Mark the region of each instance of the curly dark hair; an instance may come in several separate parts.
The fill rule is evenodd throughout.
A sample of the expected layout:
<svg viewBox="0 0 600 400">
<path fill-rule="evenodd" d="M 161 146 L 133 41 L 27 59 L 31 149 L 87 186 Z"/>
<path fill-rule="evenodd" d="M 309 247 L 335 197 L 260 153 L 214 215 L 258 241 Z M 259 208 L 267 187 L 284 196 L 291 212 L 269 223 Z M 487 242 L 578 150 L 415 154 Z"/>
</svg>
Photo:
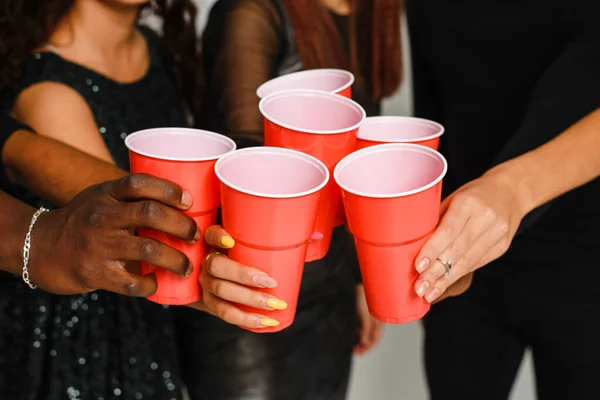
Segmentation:
<svg viewBox="0 0 600 400">
<path fill-rule="evenodd" d="M 19 77 L 21 64 L 33 50 L 45 44 L 63 17 L 65 17 L 74 5 L 75 0 L 0 0 L 0 91 Z M 151 13 L 161 19 L 162 27 L 160 34 L 171 59 L 177 81 L 189 112 L 197 126 L 201 113 L 200 101 L 202 97 L 199 93 L 201 83 L 198 39 L 196 35 L 195 22 L 197 10 L 193 0 L 152 0 L 144 6 L 141 11 Z"/>
</svg>

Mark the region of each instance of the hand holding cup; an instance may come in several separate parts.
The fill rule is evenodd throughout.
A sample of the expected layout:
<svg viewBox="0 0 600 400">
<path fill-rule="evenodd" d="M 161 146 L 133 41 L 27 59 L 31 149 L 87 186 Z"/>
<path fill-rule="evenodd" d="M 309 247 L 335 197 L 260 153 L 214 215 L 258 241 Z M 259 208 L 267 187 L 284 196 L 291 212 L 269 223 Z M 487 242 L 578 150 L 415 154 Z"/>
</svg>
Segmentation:
<svg viewBox="0 0 600 400">
<path fill-rule="evenodd" d="M 239 263 L 228 258 L 225 252 L 236 244 L 233 239 L 221 226 L 214 225 L 207 229 L 205 233 L 206 242 L 213 248 L 203 260 L 199 281 L 202 288 L 202 299 L 198 302 L 191 305 L 191 307 L 207 312 L 231 324 L 253 329 L 258 329 L 279 326 L 279 321 L 264 316 L 259 313 L 242 311 L 237 305 L 244 305 L 258 310 L 283 310 L 287 308 L 286 302 L 266 293 L 252 288 L 273 288 L 277 286 L 277 282 L 271 277 L 259 270 Z"/>
</svg>

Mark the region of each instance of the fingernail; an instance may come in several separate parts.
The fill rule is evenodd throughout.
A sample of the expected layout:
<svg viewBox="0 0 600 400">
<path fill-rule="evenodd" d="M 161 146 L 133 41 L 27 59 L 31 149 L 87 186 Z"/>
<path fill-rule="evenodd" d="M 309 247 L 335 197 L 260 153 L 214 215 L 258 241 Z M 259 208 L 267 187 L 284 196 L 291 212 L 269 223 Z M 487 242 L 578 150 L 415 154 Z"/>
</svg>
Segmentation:
<svg viewBox="0 0 600 400">
<path fill-rule="evenodd" d="M 287 304 L 285 301 L 272 297 L 266 299 L 266 305 L 272 309 L 279 310 L 284 310 L 287 308 Z"/>
<path fill-rule="evenodd" d="M 193 266 L 191 262 L 190 262 L 188 267 L 185 273 L 185 276 L 186 278 L 190 276 L 193 271 Z"/>
<path fill-rule="evenodd" d="M 234 247 L 235 243 L 234 239 L 232 237 L 228 236 L 222 236 L 220 239 L 220 243 L 223 248 L 225 248 L 229 249 Z"/>
<path fill-rule="evenodd" d="M 441 294 L 441 293 L 440 289 L 436 288 L 433 288 L 428 294 L 426 297 L 426 300 L 430 303 L 431 303 L 437 299 Z"/>
<path fill-rule="evenodd" d="M 420 273 L 422 272 L 429 266 L 430 262 L 429 258 L 425 257 L 422 257 L 418 262 L 416 266 L 417 271 Z"/>
<path fill-rule="evenodd" d="M 423 297 L 427 291 L 430 286 L 430 283 L 427 281 L 422 281 L 418 284 L 417 289 L 417 294 L 419 297 Z"/>
<path fill-rule="evenodd" d="M 262 318 L 260 321 L 260 325 L 264 326 L 265 327 L 275 327 L 279 325 L 280 323 L 276 320 L 269 318 Z"/>
<path fill-rule="evenodd" d="M 315 232 L 311 235 L 310 240 L 319 240 L 323 239 L 324 235 L 323 234 L 318 232 Z"/>
<path fill-rule="evenodd" d="M 277 282 L 272 278 L 267 275 L 263 274 L 257 274 L 252 277 L 252 281 L 257 285 L 261 287 L 268 288 L 273 288 L 277 286 Z"/>
<path fill-rule="evenodd" d="M 182 205 L 188 208 L 192 205 L 193 201 L 193 197 L 191 193 L 187 191 L 183 191 L 181 199 L 181 205 Z"/>
<path fill-rule="evenodd" d="M 193 237 L 194 242 L 198 242 L 202 237 L 202 232 L 200 228 L 198 226 L 194 237 L 194 239 Z"/>
</svg>

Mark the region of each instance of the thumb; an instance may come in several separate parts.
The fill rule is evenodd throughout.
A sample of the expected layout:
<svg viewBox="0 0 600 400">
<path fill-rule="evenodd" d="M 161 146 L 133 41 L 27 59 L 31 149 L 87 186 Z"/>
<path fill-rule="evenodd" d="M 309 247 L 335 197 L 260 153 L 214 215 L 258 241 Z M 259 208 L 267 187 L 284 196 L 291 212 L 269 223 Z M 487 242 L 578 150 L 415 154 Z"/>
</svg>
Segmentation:
<svg viewBox="0 0 600 400">
<path fill-rule="evenodd" d="M 213 225 L 206 230 L 205 235 L 205 240 L 210 246 L 217 247 L 224 249 L 228 249 L 232 248 L 235 244 L 234 240 L 221 226 L 217 225 Z"/>
</svg>

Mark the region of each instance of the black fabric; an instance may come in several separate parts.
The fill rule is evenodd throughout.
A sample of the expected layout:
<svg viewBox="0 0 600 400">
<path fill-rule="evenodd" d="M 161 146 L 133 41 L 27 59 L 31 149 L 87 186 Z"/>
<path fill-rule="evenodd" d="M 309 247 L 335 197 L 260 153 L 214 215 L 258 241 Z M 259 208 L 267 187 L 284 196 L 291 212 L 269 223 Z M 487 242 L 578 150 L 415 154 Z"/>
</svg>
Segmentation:
<svg viewBox="0 0 600 400">
<path fill-rule="evenodd" d="M 55 296 L 40 290 L 31 291 L 20 279 L 10 276 L 0 282 L 0 398 L 13 400 L 114 399 L 181 399 L 181 383 L 175 333 L 171 310 L 143 299 L 132 298 L 104 292 L 75 296 Z M 38 53 L 26 59 L 21 79 L 2 95 L 3 113 L 7 113 L 19 92 L 38 82 L 53 81 L 73 88 L 87 101 L 108 147 L 119 166 L 128 170 L 128 156 L 123 140 L 126 134 L 140 129 L 164 126 L 186 126 L 181 100 L 158 46 L 158 39 L 145 30 L 151 57 L 150 68 L 142 80 L 129 84 L 120 84 L 81 66 L 71 63 L 52 53 Z M 42 201 L 34 195 L 15 190 L 21 199 L 37 205 Z"/>
<path fill-rule="evenodd" d="M 535 367 L 536 388 L 539 400 L 597 399 L 597 367 L 600 360 L 600 348 L 596 345 L 600 332 L 600 321 L 597 317 L 598 303 L 597 290 L 585 284 L 581 273 L 582 257 L 576 257 L 570 262 L 561 263 L 564 272 L 548 271 L 548 265 L 534 256 L 526 258 L 510 255 L 504 260 L 486 267 L 476 274 L 472 288 L 462 296 L 444 301 L 432 307 L 425 321 L 425 362 L 431 400 L 507 400 L 526 348 L 531 350 Z M 509 261 L 514 268 L 504 268 Z"/>
<path fill-rule="evenodd" d="M 357 260 L 351 238 L 344 227 L 338 227 L 334 232 L 329 252 L 325 258 L 305 265 L 296 318 L 293 324 L 282 332 L 273 334 L 258 334 L 249 332 L 207 316 L 198 317 L 191 310 L 177 309 L 177 317 L 182 346 L 185 380 L 192 400 L 340 400 L 345 399 L 353 350 L 357 336 L 356 283 L 359 278 Z M 238 0 L 219 0 L 213 8 L 203 37 L 203 53 L 208 84 L 207 104 L 212 110 L 208 119 L 212 128 L 229 135 L 244 146 L 261 143 L 263 126 L 255 92 L 259 85 L 276 75 L 285 59 L 295 59 L 289 54 L 294 47 L 288 42 L 290 26 L 281 26 L 277 21 L 279 1 L 269 0 L 242 1 Z M 240 136 L 249 137 L 241 142 Z"/>
<path fill-rule="evenodd" d="M 600 11 L 600 3 L 594 0 L 458 1 L 432 0 L 426 1 L 408 0 L 407 9 L 413 56 L 415 111 L 418 116 L 437 120 L 447 128 L 439 146 L 449 163 L 449 173 L 443 184 L 446 195 L 499 163 L 520 155 L 552 139 L 600 105 L 600 24 L 595 20 Z M 596 292 L 582 282 L 598 280 L 600 272 L 596 251 L 600 238 L 600 180 L 596 180 L 536 210 L 525 219 L 508 253 L 499 260 L 475 273 L 475 285 L 466 295 L 434 305 L 425 320 L 427 373 L 433 399 L 506 399 L 525 348 L 533 349 L 538 383 L 540 399 L 594 398 L 592 370 L 600 361 L 595 341 L 600 330 L 595 310 L 599 305 Z"/>
<path fill-rule="evenodd" d="M 353 349 L 357 336 L 357 320 L 354 275 L 350 273 L 345 257 L 338 257 L 348 238 L 344 227 L 338 227 L 334 232 L 330 252 L 323 260 L 307 263 L 304 271 L 295 321 L 289 328 L 275 334 L 259 334 L 246 331 L 207 315 L 199 315 L 192 310 L 179 308 L 176 313 L 181 340 L 185 379 L 192 400 L 343 400 L 346 395 Z"/>
</svg>

